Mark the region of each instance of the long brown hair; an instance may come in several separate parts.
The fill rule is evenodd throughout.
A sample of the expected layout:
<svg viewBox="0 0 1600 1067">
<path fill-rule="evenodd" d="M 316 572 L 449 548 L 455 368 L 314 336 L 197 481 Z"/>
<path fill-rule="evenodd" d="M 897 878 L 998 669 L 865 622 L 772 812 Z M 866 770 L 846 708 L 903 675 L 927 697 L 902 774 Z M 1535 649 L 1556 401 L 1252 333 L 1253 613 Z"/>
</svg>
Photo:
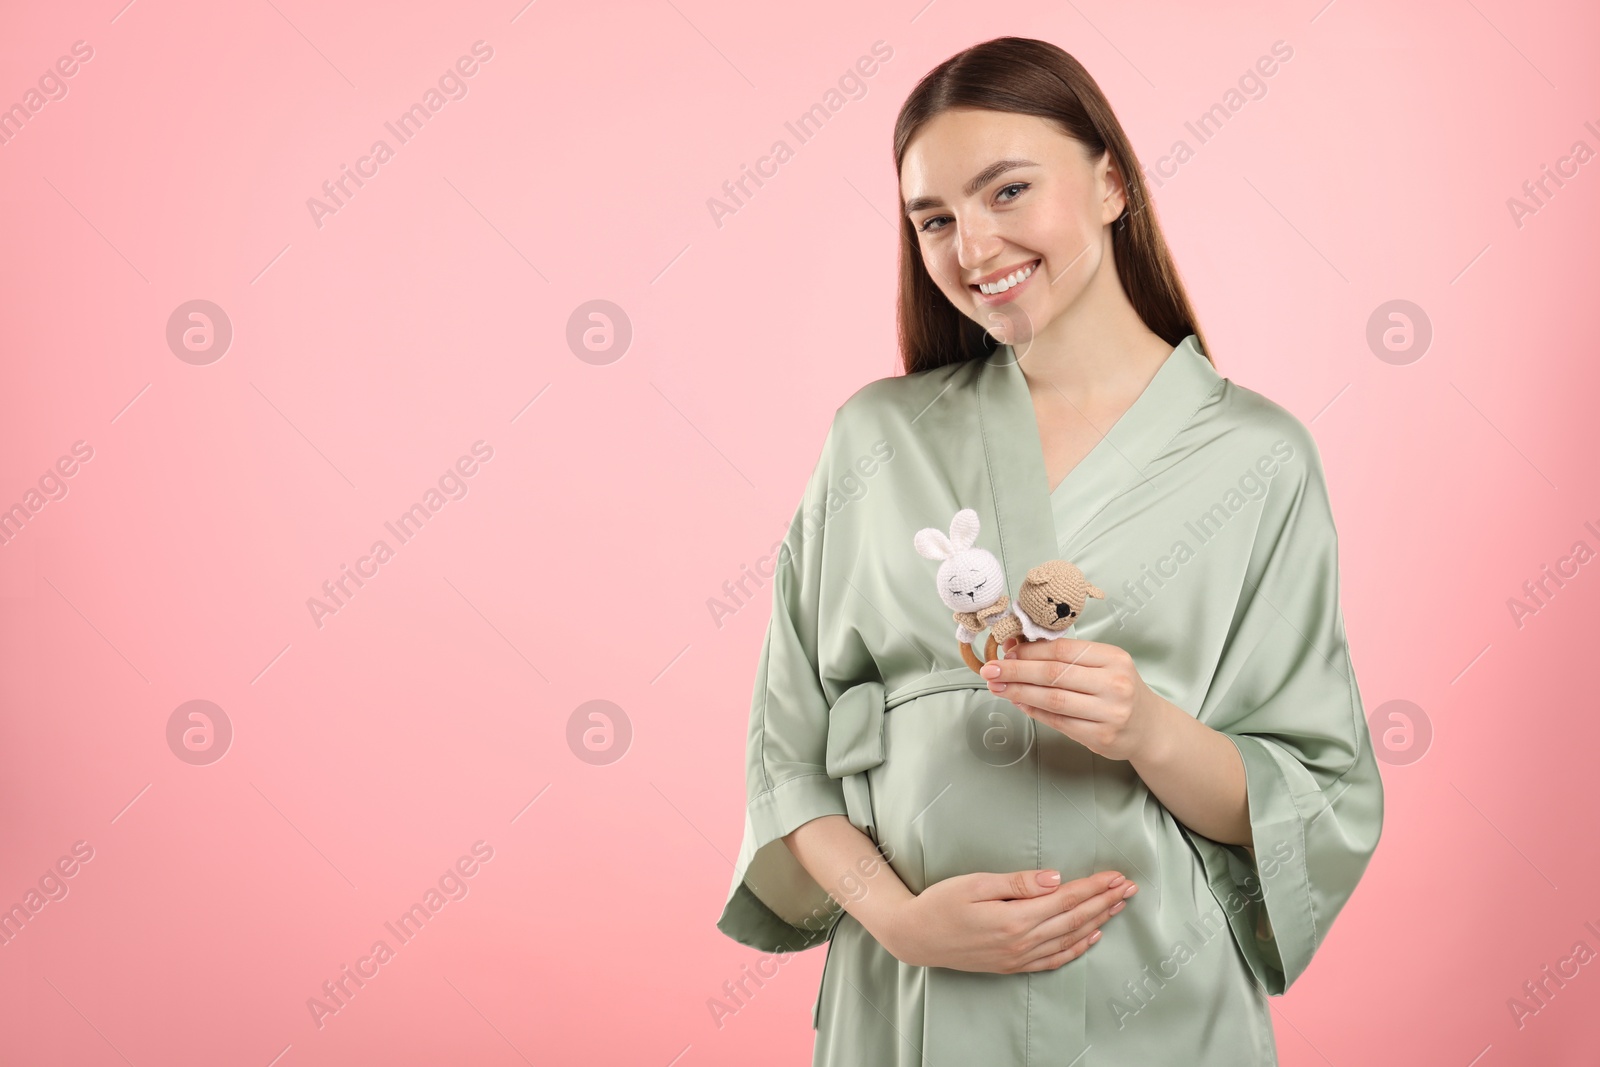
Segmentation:
<svg viewBox="0 0 1600 1067">
<path fill-rule="evenodd" d="M 1028 114 L 1050 119 L 1097 161 L 1108 148 L 1126 189 L 1127 208 L 1112 226 L 1113 253 L 1118 275 L 1133 307 L 1149 329 L 1174 347 L 1193 332 L 1208 360 L 1212 358 L 1163 237 L 1133 149 L 1099 86 L 1075 58 L 1049 41 L 1003 36 L 973 46 L 944 61 L 922 78 L 902 106 L 895 125 L 893 152 L 898 177 L 908 143 L 928 121 L 947 109 L 972 108 Z M 908 374 L 989 354 L 998 344 L 983 326 L 957 310 L 939 289 L 925 268 L 912 220 L 902 213 L 898 326 L 902 365 Z"/>
</svg>

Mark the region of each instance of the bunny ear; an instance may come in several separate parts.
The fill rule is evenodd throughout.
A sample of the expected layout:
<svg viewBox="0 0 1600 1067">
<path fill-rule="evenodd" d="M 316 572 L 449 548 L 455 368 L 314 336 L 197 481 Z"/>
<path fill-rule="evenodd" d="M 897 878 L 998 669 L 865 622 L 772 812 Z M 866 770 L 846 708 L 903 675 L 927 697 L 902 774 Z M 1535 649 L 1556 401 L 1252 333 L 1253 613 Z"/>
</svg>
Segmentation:
<svg viewBox="0 0 1600 1067">
<path fill-rule="evenodd" d="M 933 527 L 921 529 L 914 537 L 914 545 L 919 554 L 925 558 L 942 560 L 950 557 L 953 553 L 952 545 L 943 532 Z"/>
<path fill-rule="evenodd" d="M 1104 598 L 1105 596 L 1104 592 L 1092 584 L 1087 585 L 1087 596 L 1097 598 Z"/>
<path fill-rule="evenodd" d="M 977 538 L 979 530 L 979 518 L 976 510 L 968 508 L 957 512 L 951 523 L 949 540 L 958 551 L 972 547 Z"/>
</svg>

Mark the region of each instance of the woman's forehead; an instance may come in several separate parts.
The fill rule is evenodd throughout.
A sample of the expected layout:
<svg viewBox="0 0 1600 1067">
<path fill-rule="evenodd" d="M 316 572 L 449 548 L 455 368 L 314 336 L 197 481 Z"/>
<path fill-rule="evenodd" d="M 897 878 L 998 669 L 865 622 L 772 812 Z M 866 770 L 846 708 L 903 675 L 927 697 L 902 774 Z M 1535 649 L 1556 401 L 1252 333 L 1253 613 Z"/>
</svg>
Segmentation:
<svg viewBox="0 0 1600 1067">
<path fill-rule="evenodd" d="M 992 165 L 1006 161 L 1055 166 L 1083 158 L 1070 152 L 1074 141 L 1042 117 L 1012 113 L 964 109 L 941 113 L 924 126 L 908 146 L 902 160 L 900 183 L 903 200 L 931 196 L 943 199 L 971 195 L 966 189 Z"/>
</svg>

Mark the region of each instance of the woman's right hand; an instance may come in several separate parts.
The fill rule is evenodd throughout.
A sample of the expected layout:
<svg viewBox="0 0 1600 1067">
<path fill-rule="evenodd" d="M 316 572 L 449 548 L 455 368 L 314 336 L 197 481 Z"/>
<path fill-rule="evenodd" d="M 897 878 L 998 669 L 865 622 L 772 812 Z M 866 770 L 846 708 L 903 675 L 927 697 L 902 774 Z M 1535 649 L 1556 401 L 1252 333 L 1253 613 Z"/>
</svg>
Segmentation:
<svg viewBox="0 0 1600 1067">
<path fill-rule="evenodd" d="M 885 947 L 901 962 L 913 965 L 1005 974 L 1055 969 L 1080 955 L 1100 938 L 1099 926 L 1122 909 L 1138 887 L 1115 871 L 1106 871 L 1061 884 L 1049 884 L 1042 879 L 1057 872 L 1030 870 L 1010 873 L 975 873 L 948 878 L 932 885 L 897 908 Z"/>
</svg>

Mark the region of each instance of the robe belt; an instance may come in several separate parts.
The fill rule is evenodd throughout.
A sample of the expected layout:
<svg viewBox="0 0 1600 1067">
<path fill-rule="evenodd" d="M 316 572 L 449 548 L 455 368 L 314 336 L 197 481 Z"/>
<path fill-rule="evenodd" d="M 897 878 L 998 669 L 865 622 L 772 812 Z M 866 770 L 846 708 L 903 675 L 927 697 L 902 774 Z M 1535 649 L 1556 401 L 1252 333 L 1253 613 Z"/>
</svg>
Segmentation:
<svg viewBox="0 0 1600 1067">
<path fill-rule="evenodd" d="M 885 758 L 884 720 L 886 712 L 899 705 L 932 693 L 963 689 L 987 689 L 987 682 L 964 666 L 919 677 L 888 694 L 880 680 L 861 682 L 845 691 L 830 709 L 825 770 L 831 778 L 841 779 L 849 821 L 879 844 L 867 772 L 883 763 Z"/>
</svg>

